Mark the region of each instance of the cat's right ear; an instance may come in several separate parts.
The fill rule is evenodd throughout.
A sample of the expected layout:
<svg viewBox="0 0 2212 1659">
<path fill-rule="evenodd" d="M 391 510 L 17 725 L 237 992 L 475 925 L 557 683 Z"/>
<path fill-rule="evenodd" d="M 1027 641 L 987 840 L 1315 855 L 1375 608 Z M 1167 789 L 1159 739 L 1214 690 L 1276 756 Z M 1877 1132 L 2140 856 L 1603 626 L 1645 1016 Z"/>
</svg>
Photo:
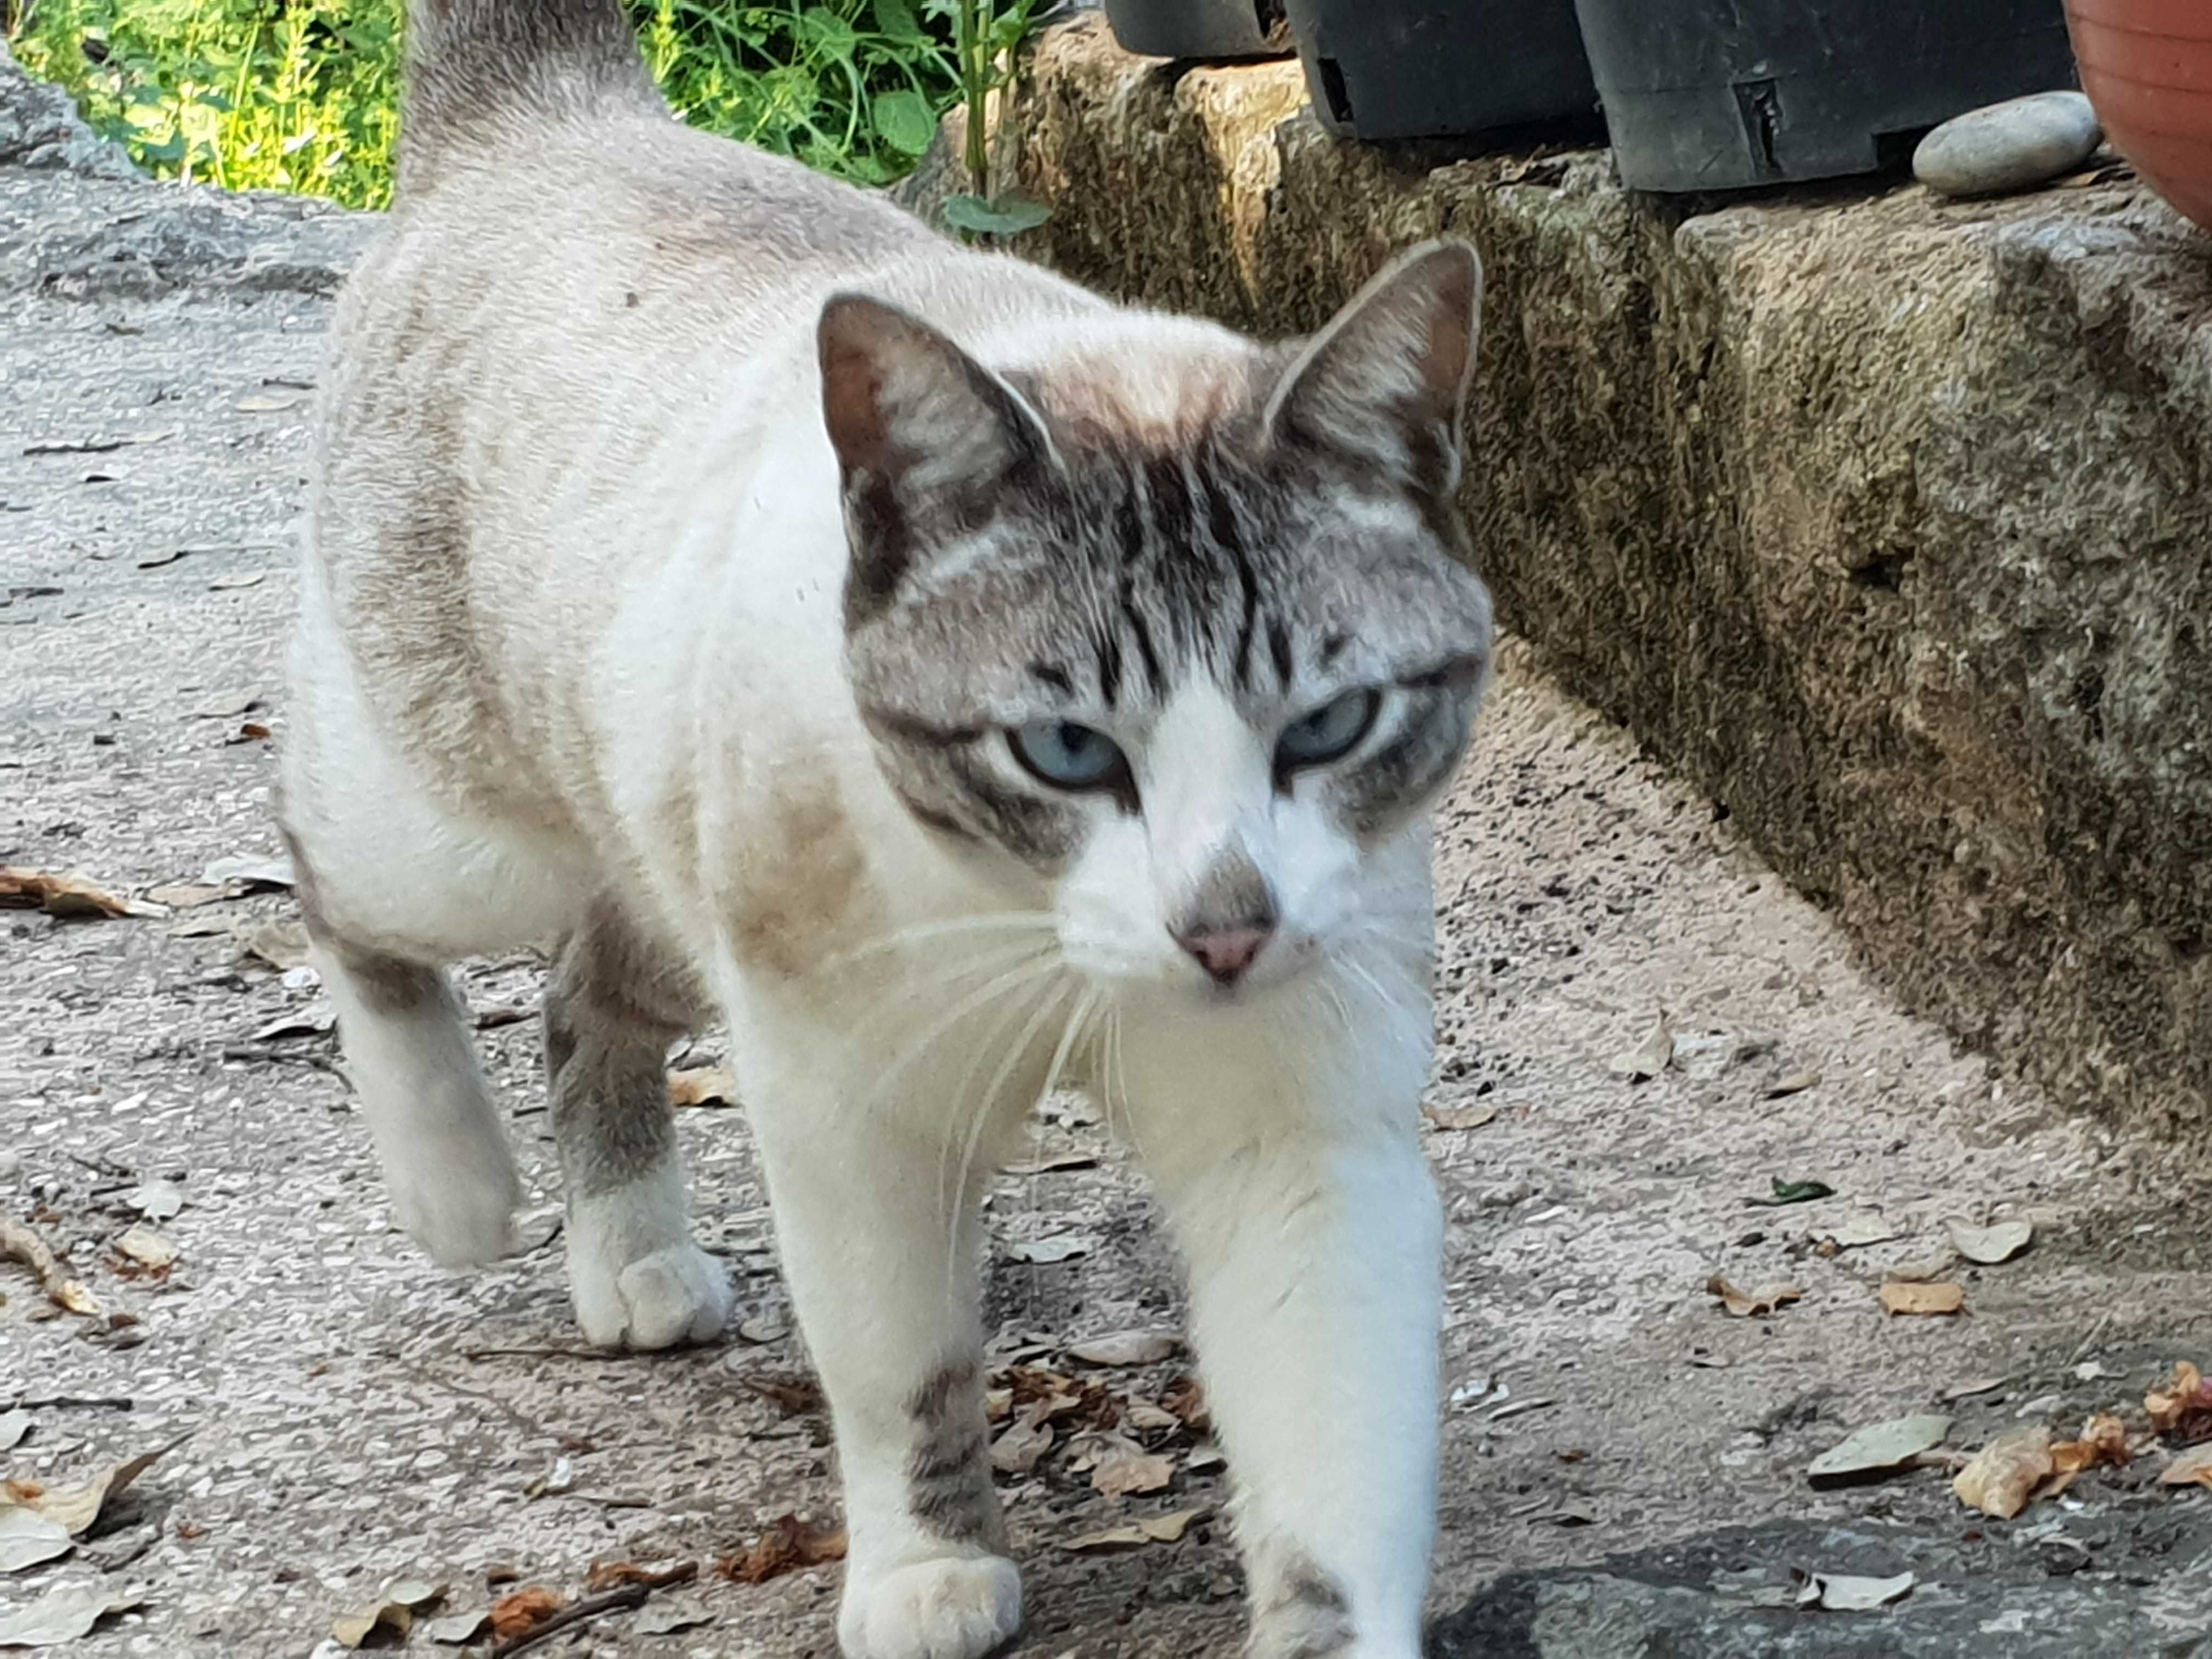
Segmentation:
<svg viewBox="0 0 2212 1659">
<path fill-rule="evenodd" d="M 852 556 L 846 597 L 848 625 L 865 620 L 888 603 L 908 572 L 939 543 L 987 520 L 997 498 L 1026 473 L 1051 465 L 1052 446 L 1042 420 L 1014 389 L 937 330 L 898 308 L 864 295 L 840 293 L 825 302 L 817 331 L 825 425 L 840 463 Z"/>
</svg>

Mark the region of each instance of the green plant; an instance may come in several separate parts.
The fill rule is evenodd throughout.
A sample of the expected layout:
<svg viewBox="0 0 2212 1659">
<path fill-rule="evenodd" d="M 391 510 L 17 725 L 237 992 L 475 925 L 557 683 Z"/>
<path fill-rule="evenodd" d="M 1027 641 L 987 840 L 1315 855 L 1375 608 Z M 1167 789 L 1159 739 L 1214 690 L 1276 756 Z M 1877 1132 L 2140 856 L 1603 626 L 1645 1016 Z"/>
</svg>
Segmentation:
<svg viewBox="0 0 2212 1659">
<path fill-rule="evenodd" d="M 990 162 L 988 125 L 988 99 L 993 92 L 1003 90 L 1012 81 L 1011 55 L 1029 31 L 1036 0 L 1012 0 L 1001 8 L 996 0 L 951 0 L 962 100 L 966 110 L 963 161 L 971 191 L 948 198 L 943 214 L 949 225 L 975 234 L 1012 235 L 1046 222 L 1050 210 L 1031 199 L 995 189 Z"/>
<path fill-rule="evenodd" d="M 69 89 L 95 130 L 124 143 L 140 164 L 159 175 L 328 195 L 351 206 L 380 207 L 390 198 L 403 0 L 3 0 L 9 42 L 28 70 Z M 858 183 L 881 184 L 903 174 L 928 147 L 940 114 L 963 100 L 974 112 L 969 131 L 980 140 L 983 99 L 1001 82 L 1005 56 L 1026 28 L 1033 0 L 628 0 L 649 64 L 678 113 L 696 125 L 749 141 Z M 996 200 L 979 173 L 978 200 Z"/>
</svg>

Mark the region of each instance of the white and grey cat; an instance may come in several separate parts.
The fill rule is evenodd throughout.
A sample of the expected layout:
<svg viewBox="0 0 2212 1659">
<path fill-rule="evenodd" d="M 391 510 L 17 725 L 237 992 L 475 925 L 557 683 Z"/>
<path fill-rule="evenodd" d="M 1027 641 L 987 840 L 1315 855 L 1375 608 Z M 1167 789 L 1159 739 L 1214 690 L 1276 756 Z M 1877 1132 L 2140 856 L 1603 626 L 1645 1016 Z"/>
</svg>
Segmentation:
<svg viewBox="0 0 2212 1659">
<path fill-rule="evenodd" d="M 342 303 L 325 398 L 281 808 L 315 949 L 399 1220 L 441 1262 L 488 1261 L 506 1251 L 519 1181 L 443 962 L 559 940 L 544 1032 L 576 1315 L 594 1343 L 647 1348 L 714 1336 L 731 1305 L 723 1272 L 691 1239 L 662 1069 L 671 1040 L 720 1014 L 766 1171 L 787 1280 L 832 1410 L 852 1540 L 838 1633 L 853 1659 L 968 1659 L 1011 1636 L 1022 1603 L 986 1456 L 976 1190 L 1055 1079 L 1084 1080 L 1148 1169 L 1189 1266 L 1192 1332 L 1236 1484 L 1256 1655 L 1413 1659 L 1434 1509 L 1440 1221 L 1415 1125 L 1431 1047 L 1429 805 L 1461 757 L 1488 665 L 1492 627 L 1453 502 L 1480 283 L 1470 249 L 1431 244 L 1392 266 L 1311 341 L 1263 346 L 1206 323 L 1119 308 L 1036 268 L 951 245 L 884 201 L 673 122 L 641 69 L 616 0 L 417 0 L 397 207 Z"/>
</svg>

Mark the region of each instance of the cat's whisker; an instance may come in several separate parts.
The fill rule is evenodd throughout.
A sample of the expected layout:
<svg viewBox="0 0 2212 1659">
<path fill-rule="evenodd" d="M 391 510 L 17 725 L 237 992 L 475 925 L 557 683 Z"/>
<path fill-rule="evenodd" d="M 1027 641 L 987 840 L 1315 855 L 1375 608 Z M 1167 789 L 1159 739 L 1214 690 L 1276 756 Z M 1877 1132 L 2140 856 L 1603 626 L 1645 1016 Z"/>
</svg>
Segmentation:
<svg viewBox="0 0 2212 1659">
<path fill-rule="evenodd" d="M 1048 910 L 994 912 L 979 915 L 937 919 L 906 925 L 824 959 L 824 971 L 844 968 L 915 945 L 943 938 L 981 933 L 1040 933 L 1056 930 L 1057 918 Z"/>
<path fill-rule="evenodd" d="M 957 1094 L 948 1104 L 955 1115 L 966 1109 L 970 1119 L 959 1168 L 951 1184 L 946 1184 L 955 1135 L 947 1134 L 940 1165 L 940 1203 L 949 1216 L 954 1258 L 950 1266 L 956 1267 L 960 1224 L 968 1200 L 974 1155 L 981 1136 L 995 1115 L 1000 1095 L 1011 1074 L 1049 1018 L 1067 987 L 1066 980 L 1052 975 L 1043 980 L 1044 990 L 1019 1033 L 1006 1048 L 996 1073 L 980 1096 L 970 1096 L 969 1090 L 977 1070 L 998 1047 L 1001 1033 L 1022 1014 L 1024 1005 L 1014 1005 L 1008 1019 L 994 1027 L 988 1037 L 980 1044 Z"/>
<path fill-rule="evenodd" d="M 963 997 L 904 1049 L 878 1076 L 875 1085 L 858 1103 L 872 1108 L 880 1104 L 885 1093 L 914 1062 L 977 1009 L 1029 981 L 1057 972 L 1061 963 L 1056 949 L 1038 951 Z"/>
</svg>

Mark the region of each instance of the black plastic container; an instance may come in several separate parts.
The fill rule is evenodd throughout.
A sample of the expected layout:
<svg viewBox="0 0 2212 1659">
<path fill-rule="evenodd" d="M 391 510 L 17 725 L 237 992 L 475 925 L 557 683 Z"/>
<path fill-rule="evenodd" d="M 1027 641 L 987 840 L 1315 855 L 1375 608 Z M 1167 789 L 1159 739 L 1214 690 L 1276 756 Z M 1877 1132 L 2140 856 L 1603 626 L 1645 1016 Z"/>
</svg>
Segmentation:
<svg viewBox="0 0 2212 1659">
<path fill-rule="evenodd" d="M 1906 162 L 1917 137 L 1951 117 L 2013 96 L 2073 86 L 2075 76 L 2060 0 L 1575 0 L 1621 178 L 1630 187 L 1675 193 L 1731 189 L 1881 171 Z"/>
<path fill-rule="evenodd" d="M 1375 139 L 1474 135 L 1507 128 L 1566 125 L 1597 130 L 1596 91 L 1570 0 L 1286 0 L 1286 8 L 1317 115 L 1333 131 Z"/>
<path fill-rule="evenodd" d="M 1139 54 L 1185 59 L 1231 59 L 1288 56 L 1292 48 L 1279 0 L 1105 0 L 1104 9 L 1115 40 L 1127 50 Z"/>
</svg>

